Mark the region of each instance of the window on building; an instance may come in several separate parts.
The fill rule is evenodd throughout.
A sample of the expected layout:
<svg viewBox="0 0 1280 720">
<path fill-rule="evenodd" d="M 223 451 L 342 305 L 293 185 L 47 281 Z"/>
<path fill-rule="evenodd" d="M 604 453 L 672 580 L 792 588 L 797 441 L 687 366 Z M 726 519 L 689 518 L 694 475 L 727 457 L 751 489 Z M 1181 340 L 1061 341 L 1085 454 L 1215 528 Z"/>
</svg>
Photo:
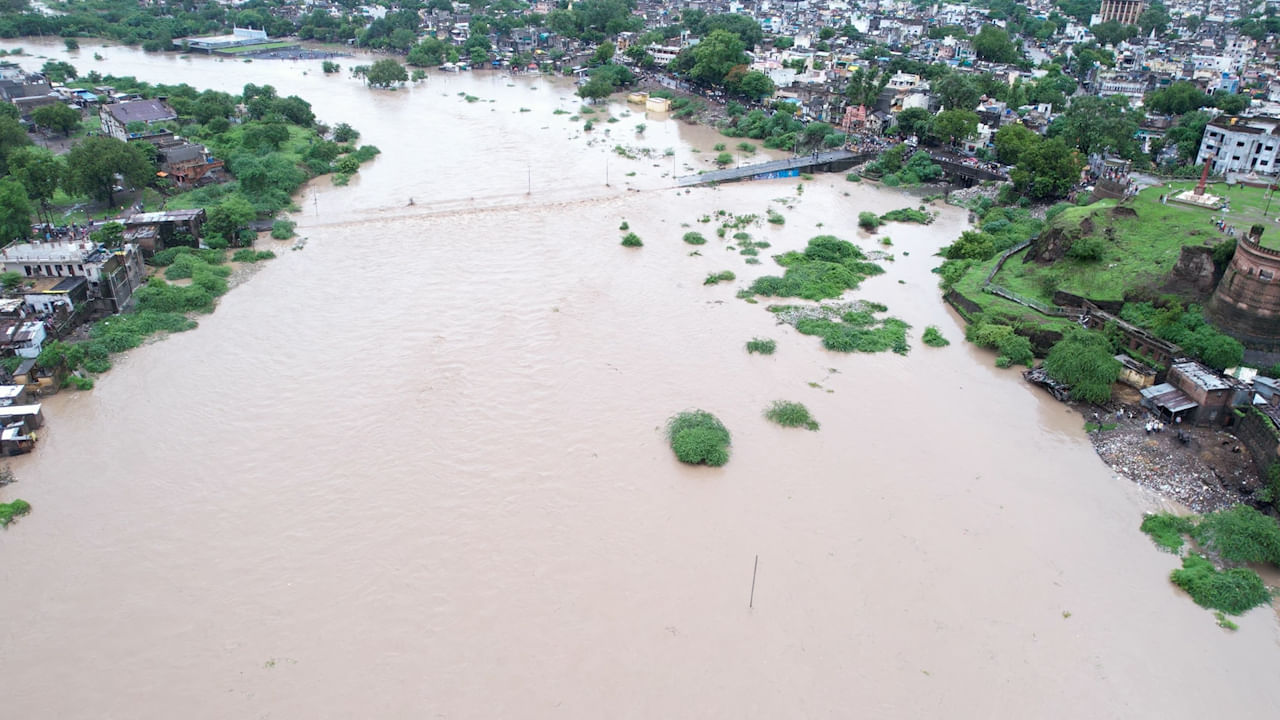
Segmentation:
<svg viewBox="0 0 1280 720">
<path fill-rule="evenodd" d="M 24 269 L 26 276 L 30 277 L 32 274 L 32 270 L 30 265 L 25 265 Z"/>
<path fill-rule="evenodd" d="M 1259 279 L 1262 280 L 1269 281 L 1273 279 L 1273 272 L 1269 270 L 1263 269 L 1259 269 L 1258 274 Z"/>
</svg>

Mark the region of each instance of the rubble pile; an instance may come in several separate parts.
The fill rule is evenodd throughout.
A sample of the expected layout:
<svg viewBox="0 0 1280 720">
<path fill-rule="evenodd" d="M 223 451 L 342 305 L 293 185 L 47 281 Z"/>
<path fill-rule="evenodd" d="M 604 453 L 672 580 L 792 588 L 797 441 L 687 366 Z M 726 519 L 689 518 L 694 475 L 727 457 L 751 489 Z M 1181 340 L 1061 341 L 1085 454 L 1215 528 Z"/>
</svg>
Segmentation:
<svg viewBox="0 0 1280 720">
<path fill-rule="evenodd" d="M 1187 428 L 1183 430 L 1191 439 L 1184 445 L 1170 425 L 1161 433 L 1146 433 L 1143 421 L 1125 418 L 1115 429 L 1095 431 L 1089 434 L 1100 457 L 1120 476 L 1172 499 L 1199 513 L 1221 509 L 1241 502 L 1257 487 L 1258 480 L 1249 454 L 1241 449 L 1238 439 L 1225 432 L 1204 428 Z"/>
</svg>

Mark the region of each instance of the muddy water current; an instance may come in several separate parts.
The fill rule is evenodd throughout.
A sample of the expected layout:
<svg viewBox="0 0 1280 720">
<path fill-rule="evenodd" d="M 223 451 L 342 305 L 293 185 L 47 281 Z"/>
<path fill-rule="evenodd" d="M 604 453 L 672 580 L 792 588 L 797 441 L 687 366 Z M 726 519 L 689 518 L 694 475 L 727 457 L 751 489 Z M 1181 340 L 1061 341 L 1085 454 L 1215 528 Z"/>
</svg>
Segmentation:
<svg viewBox="0 0 1280 720">
<path fill-rule="evenodd" d="M 962 341 L 962 326 L 939 300 L 932 255 L 965 227 L 965 213 L 946 207 L 934 226 L 888 225 L 895 260 L 856 292 L 912 324 L 909 356 L 831 354 L 734 292 L 775 265 L 767 257 L 828 232 L 873 248 L 855 216 L 911 205 L 909 197 L 820 175 L 798 192 L 796 178 L 676 192 L 669 176 L 709 167 L 719 135 L 615 104 L 578 120 L 570 86 L 543 78 L 440 74 L 401 92 L 371 91 L 349 77 L 323 77 L 318 62 L 235 62 L 153 55 L 84 41 L 78 54 L 22 41 L 29 53 L 69 59 L 80 69 L 229 90 L 261 82 L 312 100 L 322 121 L 349 121 L 384 153 L 343 188 L 320 181 L 300 195 L 297 219 L 306 247 L 281 256 L 227 296 L 198 329 L 131 352 L 89 392 L 64 392 L 46 402 L 47 431 L 37 452 L 12 463 L 21 481 L 0 494 L 30 500 L 35 512 L 0 535 L 0 677 L 8 718 L 289 718 L 1274 717 L 1280 707 L 1280 627 L 1270 610 L 1250 612 L 1230 634 L 1166 581 L 1176 562 L 1136 530 L 1143 511 L 1160 505 L 1101 464 L 1073 415 Z M 714 411 L 733 432 L 732 460 L 724 469 L 689 468 L 675 462 L 659 430 L 667 416 L 690 406 Z M 697 219 L 716 210 L 763 215 L 772 206 L 787 222 L 747 229 L 772 245 L 754 267 Z M 760 416 L 773 399 L 803 401 L 823 424 L 819 433 L 777 428 Z M 775 356 L 747 356 L 742 344 L 755 335 L 778 339 Z M 943 350 L 921 346 L 918 333 L 935 323 L 954 343 Z M 646 244 L 636 251 L 618 247 L 624 218 Z M 679 237 L 691 228 L 713 236 L 697 255 Z M 737 282 L 704 287 L 705 275 L 732 269 Z"/>
</svg>

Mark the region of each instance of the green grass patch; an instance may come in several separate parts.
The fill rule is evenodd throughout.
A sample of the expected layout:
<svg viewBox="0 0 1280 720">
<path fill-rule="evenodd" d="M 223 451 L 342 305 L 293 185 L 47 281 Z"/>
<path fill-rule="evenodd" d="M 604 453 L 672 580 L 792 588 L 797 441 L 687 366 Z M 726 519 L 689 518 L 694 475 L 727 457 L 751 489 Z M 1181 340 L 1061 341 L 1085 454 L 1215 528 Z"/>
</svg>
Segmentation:
<svg viewBox="0 0 1280 720">
<path fill-rule="evenodd" d="M 620 244 L 625 247 L 642 247 L 643 243 L 639 236 L 632 232 L 628 232 L 622 239 Z"/>
<path fill-rule="evenodd" d="M 764 413 L 765 417 L 771 421 L 784 427 L 793 428 L 802 427 L 812 431 L 817 431 L 820 426 L 803 404 L 779 400 L 774 402 Z"/>
<path fill-rule="evenodd" d="M 0 527 L 6 527 L 16 518 L 30 513 L 31 509 L 31 505 L 26 501 L 20 499 L 16 499 L 8 503 L 0 503 Z"/>
<path fill-rule="evenodd" d="M 1115 423 L 1101 423 L 1087 422 L 1083 425 L 1086 432 L 1109 431 L 1116 429 L 1119 425 Z M 1008 363 L 1000 367 L 1008 367 Z"/>
<path fill-rule="evenodd" d="M 1184 246 L 1211 246 L 1226 240 L 1209 219 L 1218 212 L 1159 201 L 1160 194 L 1168 192 L 1162 185 L 1141 191 L 1129 204 L 1136 216 L 1123 210 L 1117 213 L 1115 200 L 1103 200 L 1085 207 L 1068 207 L 1058 212 L 1044 228 L 1043 233 L 1057 232 L 1088 247 L 1074 254 L 1069 252 L 1050 266 L 1020 262 L 1012 258 L 993 281 L 1017 293 L 1046 302 L 1050 300 L 1054 290 L 1060 290 L 1097 300 L 1123 300 L 1126 292 L 1137 288 L 1158 286 L 1174 267 Z M 1230 221 L 1244 232 L 1251 222 L 1248 212 L 1238 212 L 1238 205 L 1233 201 Z M 1280 229 L 1264 233 L 1263 242 L 1280 242 Z M 1253 193 L 1236 193 L 1242 197 L 1251 197 Z"/>
<path fill-rule="evenodd" d="M 785 217 L 780 213 L 770 208 L 767 212 L 767 220 L 770 224 L 779 225 L 785 224 Z"/>
<path fill-rule="evenodd" d="M 1187 592 L 1198 605 L 1210 609 L 1218 610 L 1231 615 L 1239 615 L 1255 607 L 1269 603 L 1271 596 L 1259 575 L 1254 571 L 1244 568 L 1233 568 L 1219 571 L 1205 556 L 1191 555 L 1183 558 L 1182 568 L 1172 571 L 1170 578 L 1173 583 Z"/>
<path fill-rule="evenodd" d="M 1142 522 L 1140 526 L 1141 531 L 1149 535 L 1156 545 L 1170 552 L 1179 552 L 1184 544 L 1184 535 L 1190 533 L 1194 525 L 1193 519 L 1168 513 L 1148 514 Z"/>
<path fill-rule="evenodd" d="M 680 413 L 669 420 L 667 427 L 667 436 L 673 451 L 679 461 L 689 464 L 705 464 L 711 466 L 722 466 L 728 462 L 731 437 L 729 432 L 720 420 L 710 413 L 700 410 L 693 410 Z"/>
<path fill-rule="evenodd" d="M 704 280 L 704 285 L 714 285 L 723 282 L 732 281 L 736 279 L 734 272 L 725 270 L 718 273 L 709 273 Z"/>
<path fill-rule="evenodd" d="M 930 325 L 924 331 L 922 337 L 922 342 L 926 345 L 932 347 L 943 347 L 949 345 L 950 341 L 943 337 L 939 329 L 935 326 Z"/>
<path fill-rule="evenodd" d="M 746 343 L 746 349 L 748 353 L 756 354 L 771 355 L 776 351 L 776 341 L 766 338 L 762 338 L 756 337 Z"/>
<path fill-rule="evenodd" d="M 827 349 L 839 352 L 857 352 L 874 353 L 889 350 L 905 355 L 910 350 L 906 338 L 907 323 L 895 318 L 886 318 L 879 320 L 872 318 L 865 319 L 859 314 L 848 313 L 839 321 L 816 318 L 801 319 L 795 327 L 803 334 L 821 337 L 823 346 Z"/>
<path fill-rule="evenodd" d="M 803 253 L 794 252 L 775 256 L 775 260 L 786 269 L 782 277 L 764 276 L 755 280 L 750 287 L 750 293 L 774 297 L 795 297 L 818 301 L 838 297 L 846 290 L 855 288 L 867 277 L 883 273 L 883 268 L 867 259 L 866 255 L 853 244 L 828 235 L 812 238 Z"/>
<path fill-rule="evenodd" d="M 683 238 L 684 242 L 691 245 L 702 245 L 707 242 L 705 237 L 701 233 L 694 231 L 684 233 Z"/>
<path fill-rule="evenodd" d="M 296 46 L 297 42 L 280 41 L 219 50 L 217 54 L 227 54 L 236 55 L 287 48 Z"/>
</svg>

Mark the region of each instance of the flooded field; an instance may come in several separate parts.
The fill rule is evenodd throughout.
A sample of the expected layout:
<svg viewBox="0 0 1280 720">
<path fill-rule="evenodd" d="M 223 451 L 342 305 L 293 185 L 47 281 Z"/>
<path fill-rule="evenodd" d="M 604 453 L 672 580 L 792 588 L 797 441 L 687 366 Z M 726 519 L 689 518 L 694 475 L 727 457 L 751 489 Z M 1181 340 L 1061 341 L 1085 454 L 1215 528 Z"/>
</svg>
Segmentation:
<svg viewBox="0 0 1280 720">
<path fill-rule="evenodd" d="M 89 392 L 65 392 L 45 403 L 48 430 L 37 452 L 12 463 L 20 482 L 2 493 L 30 500 L 35 512 L 0 535 L 0 667 L 7 715 L 32 718 L 809 717 L 1270 717 L 1280 705 L 1280 627 L 1273 612 L 1254 610 L 1229 634 L 1167 581 L 1175 557 L 1158 552 L 1136 525 L 1159 501 L 1111 475 L 1093 451 L 1075 415 L 962 341 L 962 326 L 938 298 L 933 254 L 965 228 L 965 212 L 944 207 L 933 226 L 887 225 L 895 259 L 856 292 L 911 324 L 909 356 L 833 354 L 734 294 L 756 276 L 779 271 L 769 257 L 829 232 L 872 250 L 878 242 L 856 228 L 857 212 L 915 205 L 914 199 L 824 174 L 802 185 L 794 179 L 675 191 L 670 176 L 710 167 L 714 143 L 738 141 L 616 104 L 586 117 L 562 80 L 442 73 L 401 92 L 371 91 L 349 77 L 323 77 L 319 61 L 241 63 L 154 55 L 84 41 L 78 54 L 29 42 L 4 42 L 102 72 L 234 91 L 250 81 L 308 98 L 324 122 L 348 121 L 384 151 L 343 189 L 319 180 L 299 200 L 304 251 L 282 253 L 189 332 L 131 352 Z M 720 470 L 676 463 L 659 429 L 669 415 L 692 406 L 715 412 L 733 432 L 732 460 Z M 748 229 L 773 245 L 751 266 L 697 218 L 719 210 L 762 215 L 772 207 L 786 222 Z M 803 401 L 823 425 L 814 433 L 772 426 L 760 414 L 775 399 Z M 778 340 L 775 356 L 747 355 L 742 345 L 756 335 Z M 942 350 L 922 346 L 918 335 L 933 323 L 954 343 Z M 693 228 L 710 236 L 698 255 L 679 238 Z M 623 219 L 646 245 L 619 248 Z M 706 274 L 733 270 L 736 282 L 704 287 Z M 651 158 L 625 159 L 614 147 L 650 148 Z"/>
</svg>

